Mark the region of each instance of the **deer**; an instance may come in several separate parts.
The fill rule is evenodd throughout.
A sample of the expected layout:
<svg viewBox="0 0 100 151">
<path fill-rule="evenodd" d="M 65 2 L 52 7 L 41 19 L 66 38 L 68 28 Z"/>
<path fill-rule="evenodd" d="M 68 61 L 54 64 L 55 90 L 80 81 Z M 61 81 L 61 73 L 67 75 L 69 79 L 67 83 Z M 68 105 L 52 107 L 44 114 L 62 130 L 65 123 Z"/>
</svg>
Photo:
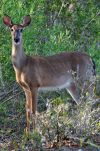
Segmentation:
<svg viewBox="0 0 100 151">
<path fill-rule="evenodd" d="M 24 28 L 28 26 L 31 22 L 31 18 L 30 15 L 26 15 L 23 19 L 22 23 L 20 24 L 14 24 L 11 19 L 8 15 L 4 15 L 3 20 L 4 24 L 10 28 L 12 40 L 12 52 L 11 56 L 12 60 L 12 64 L 15 72 L 16 80 L 22 88 L 25 94 L 26 98 L 26 125 L 27 123 L 26 131 L 30 133 L 31 122 L 32 124 L 33 131 L 35 129 L 36 125 L 37 102 L 37 96 L 39 91 L 44 91 L 48 90 L 50 91 L 54 91 L 65 88 L 77 105 L 79 105 L 81 102 L 80 92 L 78 88 L 77 81 L 76 82 L 73 76 L 73 71 L 78 78 L 78 80 L 82 82 L 81 86 L 83 87 L 85 82 L 95 75 L 95 66 L 94 62 L 90 56 L 88 54 L 79 52 L 62 52 L 54 55 L 48 56 L 39 56 L 37 55 L 33 56 L 29 56 L 24 53 L 23 46 L 23 42 L 22 33 Z"/>
</svg>

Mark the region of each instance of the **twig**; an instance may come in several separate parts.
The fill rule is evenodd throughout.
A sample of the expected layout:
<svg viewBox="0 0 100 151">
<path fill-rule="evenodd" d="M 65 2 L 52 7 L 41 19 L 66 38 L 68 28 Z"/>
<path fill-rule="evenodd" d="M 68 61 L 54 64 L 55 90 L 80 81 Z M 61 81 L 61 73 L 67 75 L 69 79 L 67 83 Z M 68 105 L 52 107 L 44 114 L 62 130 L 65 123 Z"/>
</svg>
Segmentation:
<svg viewBox="0 0 100 151">
<path fill-rule="evenodd" d="M 96 17 L 100 15 L 100 12 L 98 12 L 86 25 L 81 29 L 84 30 L 88 27 L 88 26 L 95 18 Z"/>
<path fill-rule="evenodd" d="M 3 87 L 4 92 L 6 93 L 5 88 L 4 81 L 3 83 L 4 79 L 3 81 L 2 71 L 1 62 L 0 64 L 0 80 Z"/>
<path fill-rule="evenodd" d="M 9 91 L 5 93 L 5 91 L 0 97 L 1 97 L 0 100 L 1 101 L 7 97 L 10 93 L 13 93 L 13 89 L 11 90 L 9 90 Z M 17 91 L 18 86 L 17 86 L 15 91 Z"/>
<path fill-rule="evenodd" d="M 91 146 L 99 149 L 100 147 L 97 145 L 93 143 L 92 143 L 89 141 L 87 140 L 86 142 L 86 138 L 81 138 L 81 139 L 77 137 L 69 137 L 69 139 L 73 139 L 74 141 L 78 141 L 80 144 L 80 142 L 84 145 L 91 145 Z"/>
<path fill-rule="evenodd" d="M 23 91 L 20 92 L 12 96 L 6 100 L 1 103 L 1 105 L 2 105 L 8 101 L 12 99 L 16 96 L 22 93 Z"/>
<path fill-rule="evenodd" d="M 65 0 L 62 2 L 62 4 L 58 13 L 55 17 L 53 21 L 53 24 L 55 22 L 60 15 L 60 14 L 62 10 L 64 6 L 65 8 Z M 66 4 L 67 6 L 67 3 Z"/>
</svg>

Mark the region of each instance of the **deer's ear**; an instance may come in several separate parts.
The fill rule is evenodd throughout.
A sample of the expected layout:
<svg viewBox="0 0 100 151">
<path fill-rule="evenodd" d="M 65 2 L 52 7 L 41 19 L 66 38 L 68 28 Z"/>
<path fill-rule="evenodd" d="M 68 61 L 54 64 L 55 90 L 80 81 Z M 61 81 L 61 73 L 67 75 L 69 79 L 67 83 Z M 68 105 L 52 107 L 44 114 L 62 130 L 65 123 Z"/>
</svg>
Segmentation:
<svg viewBox="0 0 100 151">
<path fill-rule="evenodd" d="M 31 21 L 31 17 L 28 15 L 24 17 L 23 22 L 21 25 L 24 27 L 25 27 L 29 25 Z"/>
<path fill-rule="evenodd" d="M 12 27 L 13 24 L 10 17 L 6 15 L 3 17 L 3 21 L 6 26 Z"/>
</svg>

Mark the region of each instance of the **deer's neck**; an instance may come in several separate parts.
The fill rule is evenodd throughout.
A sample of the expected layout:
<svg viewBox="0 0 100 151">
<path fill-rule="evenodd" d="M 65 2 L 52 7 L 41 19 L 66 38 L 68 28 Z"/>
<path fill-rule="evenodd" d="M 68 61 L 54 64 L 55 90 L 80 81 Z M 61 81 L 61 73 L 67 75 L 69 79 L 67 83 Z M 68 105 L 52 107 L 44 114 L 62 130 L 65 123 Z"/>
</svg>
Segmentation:
<svg viewBox="0 0 100 151">
<path fill-rule="evenodd" d="M 25 66 L 26 56 L 23 50 L 22 44 L 15 45 L 17 44 L 12 43 L 12 61 L 14 68 L 16 68 L 20 70 L 24 67 L 22 66 Z"/>
</svg>

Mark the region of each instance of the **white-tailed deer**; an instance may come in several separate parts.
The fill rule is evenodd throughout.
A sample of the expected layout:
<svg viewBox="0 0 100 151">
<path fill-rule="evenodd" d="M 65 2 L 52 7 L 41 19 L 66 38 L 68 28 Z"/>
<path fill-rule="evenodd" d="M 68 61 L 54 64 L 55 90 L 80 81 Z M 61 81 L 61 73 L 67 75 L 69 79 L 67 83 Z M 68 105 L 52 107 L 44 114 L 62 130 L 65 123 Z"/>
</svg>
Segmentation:
<svg viewBox="0 0 100 151">
<path fill-rule="evenodd" d="M 75 76 L 78 77 L 78 80 L 81 81 L 83 87 L 85 81 L 90 79 L 95 73 L 95 67 L 93 62 L 91 58 L 87 55 L 83 53 L 77 52 L 69 52 L 62 53 L 47 57 L 33 56 L 33 57 L 25 55 L 24 51 L 23 50 L 22 33 L 23 29 L 24 28 L 30 24 L 31 20 L 30 16 L 26 16 L 23 20 L 22 24 L 14 24 L 9 16 L 5 15 L 3 19 L 4 24 L 10 27 L 12 38 L 12 62 L 15 72 L 16 76 L 16 80 L 24 90 L 26 97 L 26 107 L 27 127 L 28 132 L 30 129 L 30 122 L 33 118 L 33 129 L 35 126 L 35 115 L 37 107 L 37 101 L 36 99 L 38 90 L 54 90 L 59 89 L 66 88 L 69 93 L 72 97 L 74 101 L 78 104 L 81 102 L 80 95 L 80 93 L 78 89 L 77 83 L 74 78 L 73 73 L 75 73 Z"/>
</svg>

